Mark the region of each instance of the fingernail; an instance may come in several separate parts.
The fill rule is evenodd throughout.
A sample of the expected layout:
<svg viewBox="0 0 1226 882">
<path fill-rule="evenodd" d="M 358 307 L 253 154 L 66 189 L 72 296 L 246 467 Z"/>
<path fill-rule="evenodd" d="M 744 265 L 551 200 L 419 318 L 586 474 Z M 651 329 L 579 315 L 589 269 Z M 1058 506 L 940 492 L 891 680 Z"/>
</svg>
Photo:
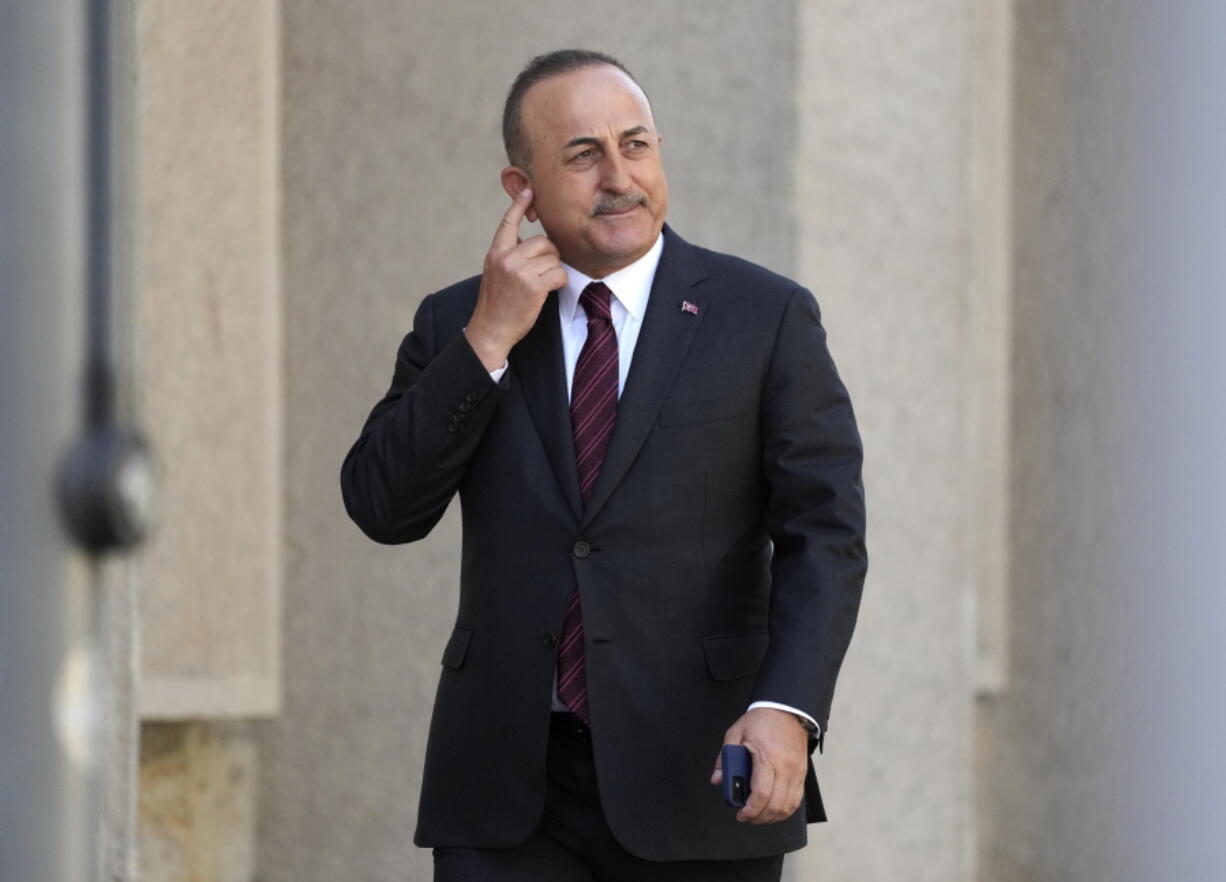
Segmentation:
<svg viewBox="0 0 1226 882">
<path fill-rule="evenodd" d="M 520 198 L 530 198 L 532 195 L 532 191 L 530 187 L 527 187 L 520 191 Z"/>
</svg>

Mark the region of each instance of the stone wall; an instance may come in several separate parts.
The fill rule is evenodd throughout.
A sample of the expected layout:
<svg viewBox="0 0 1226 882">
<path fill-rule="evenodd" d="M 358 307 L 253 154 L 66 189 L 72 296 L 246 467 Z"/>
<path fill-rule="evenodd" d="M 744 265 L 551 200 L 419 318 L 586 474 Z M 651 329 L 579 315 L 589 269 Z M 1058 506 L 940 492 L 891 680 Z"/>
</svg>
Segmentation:
<svg viewBox="0 0 1226 882">
<path fill-rule="evenodd" d="M 253 878 L 256 817 L 255 789 L 256 745 L 243 723 L 156 723 L 143 726 L 140 759 L 140 797 L 139 878 L 151 882 L 250 882 Z"/>
</svg>

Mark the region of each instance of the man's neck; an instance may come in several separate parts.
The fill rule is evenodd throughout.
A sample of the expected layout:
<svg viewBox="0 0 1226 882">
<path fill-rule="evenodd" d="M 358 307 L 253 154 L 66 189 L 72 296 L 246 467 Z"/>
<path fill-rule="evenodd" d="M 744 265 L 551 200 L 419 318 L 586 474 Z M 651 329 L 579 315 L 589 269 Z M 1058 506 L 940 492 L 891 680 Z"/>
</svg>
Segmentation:
<svg viewBox="0 0 1226 882">
<path fill-rule="evenodd" d="M 564 318 L 568 317 L 573 311 L 583 288 L 591 281 L 603 281 L 607 283 L 617 298 L 632 312 L 641 317 L 664 248 L 664 238 L 662 232 L 642 256 L 635 261 L 597 279 L 591 276 L 579 267 L 573 267 L 563 260 L 563 267 L 568 271 L 568 282 L 560 292 Z"/>
<path fill-rule="evenodd" d="M 663 235 L 662 228 L 649 245 L 640 252 L 632 256 L 608 263 L 593 264 L 583 260 L 582 256 L 575 260 L 565 254 L 560 255 L 561 262 L 565 265 L 575 269 L 594 281 L 600 281 L 617 272 L 636 263 L 649 254 Z"/>
</svg>

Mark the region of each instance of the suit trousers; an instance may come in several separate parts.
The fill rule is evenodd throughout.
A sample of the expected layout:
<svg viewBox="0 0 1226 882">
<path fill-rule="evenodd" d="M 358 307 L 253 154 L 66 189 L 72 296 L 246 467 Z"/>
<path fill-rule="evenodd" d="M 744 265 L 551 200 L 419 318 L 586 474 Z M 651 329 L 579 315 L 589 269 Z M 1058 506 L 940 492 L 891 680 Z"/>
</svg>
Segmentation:
<svg viewBox="0 0 1226 882">
<path fill-rule="evenodd" d="M 507 849 L 435 848 L 435 882 L 778 882 L 782 872 L 783 855 L 741 860 L 657 862 L 640 859 L 622 848 L 608 827 L 600 804 L 589 730 L 571 713 L 553 713 L 548 753 L 546 805 L 536 830 L 523 844 Z M 712 799 L 720 799 L 718 792 L 712 787 Z"/>
</svg>

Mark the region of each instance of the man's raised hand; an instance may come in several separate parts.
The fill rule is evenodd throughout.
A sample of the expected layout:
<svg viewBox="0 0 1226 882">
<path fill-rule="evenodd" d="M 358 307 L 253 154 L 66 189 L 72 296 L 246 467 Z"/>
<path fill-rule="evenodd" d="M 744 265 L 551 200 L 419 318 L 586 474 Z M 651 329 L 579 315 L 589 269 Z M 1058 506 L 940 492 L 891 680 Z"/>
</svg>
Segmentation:
<svg viewBox="0 0 1226 882">
<path fill-rule="evenodd" d="M 567 280 L 557 247 L 544 235 L 537 235 L 523 241 L 519 239 L 519 228 L 532 201 L 533 191 L 526 187 L 514 199 L 501 220 L 485 259 L 477 304 L 465 332 L 470 344 L 486 368 L 492 372 L 503 366 L 511 349 L 534 325 L 549 292 L 564 286 Z"/>
</svg>

